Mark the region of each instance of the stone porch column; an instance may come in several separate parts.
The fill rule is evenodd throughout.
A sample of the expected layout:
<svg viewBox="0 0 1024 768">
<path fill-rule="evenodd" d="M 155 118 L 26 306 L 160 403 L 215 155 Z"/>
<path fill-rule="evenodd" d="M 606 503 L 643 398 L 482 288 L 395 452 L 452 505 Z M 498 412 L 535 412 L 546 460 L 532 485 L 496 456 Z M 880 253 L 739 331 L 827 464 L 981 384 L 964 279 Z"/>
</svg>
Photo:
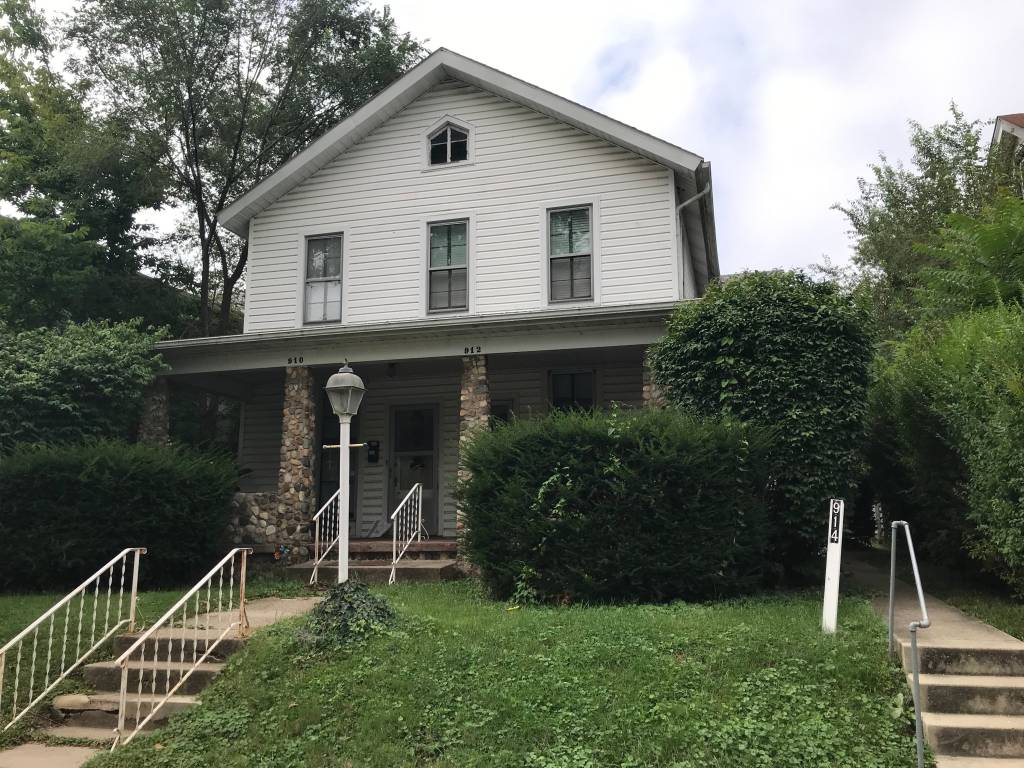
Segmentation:
<svg viewBox="0 0 1024 768">
<path fill-rule="evenodd" d="M 318 452 L 315 445 L 316 433 L 317 392 L 315 392 L 315 377 L 310 367 L 291 367 L 285 369 L 285 381 L 277 501 L 278 506 L 277 525 L 281 530 L 266 530 L 267 539 L 298 548 L 310 543 L 311 535 L 306 529 L 316 509 L 315 475 Z"/>
<path fill-rule="evenodd" d="M 655 382 L 652 370 L 647 357 L 645 353 L 643 365 L 642 384 L 642 402 L 644 407 L 665 407 L 667 404 L 660 386 Z"/>
<path fill-rule="evenodd" d="M 166 377 L 160 376 L 151 383 L 144 393 L 142 411 L 138 428 L 137 438 L 139 442 L 163 444 L 169 442 L 169 390 Z"/>
<path fill-rule="evenodd" d="M 486 355 L 468 355 L 462 358 L 463 366 L 461 381 L 460 403 L 459 439 L 460 457 L 465 445 L 478 430 L 488 428 L 490 416 L 490 398 L 487 375 L 487 362 Z M 458 475 L 460 481 L 466 480 L 471 475 L 460 460 Z M 457 533 L 461 533 L 464 527 L 462 511 L 460 508 L 457 512 L 456 525 Z"/>
</svg>

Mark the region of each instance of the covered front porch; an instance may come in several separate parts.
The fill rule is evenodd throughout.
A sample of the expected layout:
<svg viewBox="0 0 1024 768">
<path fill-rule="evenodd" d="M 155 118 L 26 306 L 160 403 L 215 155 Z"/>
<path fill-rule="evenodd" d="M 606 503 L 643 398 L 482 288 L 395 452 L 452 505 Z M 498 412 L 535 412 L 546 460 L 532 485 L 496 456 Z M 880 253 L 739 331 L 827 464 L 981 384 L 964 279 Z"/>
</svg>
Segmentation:
<svg viewBox="0 0 1024 768">
<path fill-rule="evenodd" d="M 353 422 L 350 455 L 350 533 L 356 558 L 367 542 L 384 537 L 390 546 L 390 514 L 416 482 L 423 485 L 423 531 L 431 541 L 457 540 L 461 524 L 456 495 L 459 476 L 460 443 L 495 421 L 544 415 L 551 408 L 638 407 L 658 396 L 645 373 L 644 359 L 648 343 L 659 335 L 663 315 L 602 330 L 566 329 L 565 345 L 555 345 L 550 335 L 528 337 L 531 329 L 520 324 L 522 342 L 472 345 L 443 354 L 428 354 L 436 340 L 386 346 L 321 342 L 313 353 L 285 355 L 284 364 L 249 366 L 247 362 L 264 363 L 263 354 L 215 355 L 214 340 L 198 340 L 167 350 L 172 369 L 147 410 L 148 421 L 167 420 L 166 400 L 179 388 L 196 388 L 238 400 L 241 408 L 237 458 L 242 474 L 231 527 L 233 541 L 298 563 L 311 557 L 313 515 L 338 490 L 339 428 L 324 391 L 327 378 L 347 361 L 365 382 L 366 396 Z M 158 427 L 148 431 L 156 436 L 167 431 Z M 512 351 L 527 345 L 541 348 Z"/>
</svg>

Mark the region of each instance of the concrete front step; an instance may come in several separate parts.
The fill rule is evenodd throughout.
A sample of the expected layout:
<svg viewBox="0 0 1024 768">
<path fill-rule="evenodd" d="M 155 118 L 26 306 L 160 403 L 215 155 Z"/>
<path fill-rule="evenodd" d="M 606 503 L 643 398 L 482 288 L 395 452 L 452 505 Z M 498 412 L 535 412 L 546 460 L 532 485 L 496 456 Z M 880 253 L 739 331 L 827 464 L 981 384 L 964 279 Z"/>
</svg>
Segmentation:
<svg viewBox="0 0 1024 768">
<path fill-rule="evenodd" d="M 175 686 L 184 674 L 193 668 L 191 663 L 170 662 L 160 661 L 155 669 L 150 662 L 142 663 L 131 660 L 128 664 L 128 691 L 137 691 L 141 675 L 143 691 L 152 690 L 155 674 L 156 692 L 159 694 Z M 120 691 L 121 677 L 121 669 L 112 661 L 90 663 L 84 667 L 84 676 L 87 682 L 99 691 L 111 692 Z M 176 692 L 183 695 L 197 694 L 205 689 L 224 668 L 224 664 L 205 662 L 196 668 Z"/>
<path fill-rule="evenodd" d="M 452 559 L 457 554 L 457 539 L 451 538 L 446 539 L 434 538 L 411 543 L 403 558 L 410 560 L 439 559 Z M 358 539 L 350 541 L 349 548 L 350 561 L 361 560 L 376 560 L 385 559 L 390 562 L 393 544 L 391 538 L 377 538 L 375 539 Z"/>
<path fill-rule="evenodd" d="M 1024 645 L 1015 640 L 1012 644 L 1000 645 L 977 645 L 947 646 L 935 644 L 919 644 L 922 674 L 1003 676 L 1024 676 Z M 911 669 L 911 651 L 909 642 L 900 642 L 903 663 L 905 669 Z"/>
<path fill-rule="evenodd" d="M 920 676 L 922 699 L 922 709 L 929 712 L 944 713 L 1010 715 L 1024 715 L 1024 677 L 977 675 L 946 675 L 924 674 Z M 908 685 L 912 685 L 912 675 L 907 674 Z"/>
<path fill-rule="evenodd" d="M 940 713 L 925 711 L 922 715 L 927 740 L 936 754 L 971 757 L 1014 758 L 1024 757 L 1024 715 L 966 714 Z"/>
<path fill-rule="evenodd" d="M 52 706 L 67 718 L 66 724 L 112 728 L 116 727 L 120 702 L 119 695 L 114 692 L 102 692 L 90 694 L 69 694 L 56 697 Z M 126 722 L 133 727 L 135 722 L 146 718 L 152 710 L 164 697 L 159 694 L 143 693 L 140 697 L 136 691 L 129 691 L 126 697 Z M 198 704 L 198 699 L 193 695 L 176 695 L 170 697 L 154 714 L 147 727 L 161 724 L 171 716 L 186 710 Z"/>
<path fill-rule="evenodd" d="M 1024 768 L 1024 759 L 1004 758 L 964 757 L 960 756 L 938 755 L 936 759 L 936 768 Z"/>
<path fill-rule="evenodd" d="M 396 581 L 400 583 L 421 582 L 437 582 L 459 578 L 458 561 L 451 559 L 413 560 L 409 561 L 402 559 L 396 570 Z M 350 576 L 365 583 L 376 584 L 388 582 L 391 570 L 391 560 L 364 560 L 362 561 L 350 561 L 349 568 Z M 337 561 L 324 561 L 319 567 L 319 579 L 322 584 L 332 584 L 336 579 Z M 312 561 L 290 566 L 287 570 L 297 578 L 309 579 L 312 573 Z"/>
<path fill-rule="evenodd" d="M 222 632 L 214 630 L 196 630 L 185 627 L 157 631 L 132 655 L 132 659 L 141 659 L 143 653 L 146 660 L 153 661 L 155 648 L 159 658 L 166 659 L 170 653 L 171 658 L 180 658 L 183 652 L 186 661 L 192 660 L 194 649 L 197 658 L 216 642 Z M 222 661 L 243 647 L 246 641 L 230 634 L 218 642 L 208 659 L 214 661 Z M 120 635 L 114 638 L 114 653 L 119 656 L 129 649 L 142 635 L 137 633 Z"/>
</svg>

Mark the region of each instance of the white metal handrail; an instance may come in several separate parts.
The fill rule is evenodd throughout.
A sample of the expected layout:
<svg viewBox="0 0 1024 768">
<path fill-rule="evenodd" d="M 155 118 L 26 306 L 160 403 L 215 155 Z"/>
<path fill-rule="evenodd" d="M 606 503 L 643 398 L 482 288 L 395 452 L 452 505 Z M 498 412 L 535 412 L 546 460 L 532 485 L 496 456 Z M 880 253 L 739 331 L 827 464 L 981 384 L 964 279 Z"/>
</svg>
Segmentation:
<svg viewBox="0 0 1024 768">
<path fill-rule="evenodd" d="M 921 618 L 910 622 L 912 676 L 913 682 L 913 695 L 915 710 L 915 725 L 918 768 L 924 767 L 923 727 L 921 712 L 920 675 L 920 664 L 917 640 L 918 629 L 927 629 L 930 625 L 923 589 L 909 524 L 905 521 L 892 521 L 891 546 L 890 583 L 888 621 L 888 654 L 892 656 L 894 645 L 895 598 L 896 574 L 896 555 L 898 531 L 901 527 L 905 533 L 921 614 Z"/>
<path fill-rule="evenodd" d="M 318 571 L 321 564 L 337 545 L 339 561 L 341 556 L 340 547 L 341 530 L 340 521 L 340 500 L 341 488 L 338 489 L 320 509 L 314 516 L 314 561 L 310 584 L 316 584 L 318 580 Z"/>
<path fill-rule="evenodd" d="M 129 743 L 231 632 L 237 631 L 237 637 L 244 637 L 248 629 L 245 592 L 247 557 L 253 550 L 246 548 L 235 548 L 224 557 L 115 661 L 121 672 L 118 724 L 114 746 Z M 132 671 L 137 678 L 134 723 L 131 729 L 126 728 L 129 675 Z M 149 693 L 148 714 L 141 720 L 143 699 L 146 687 Z M 152 642 L 152 659 L 147 662 L 147 646 Z M 236 560 L 239 561 L 236 602 Z M 205 648 L 200 656 L 199 649 L 201 640 Z M 191 644 L 191 654 L 185 649 Z"/>
<path fill-rule="evenodd" d="M 140 555 L 147 553 L 145 548 L 137 547 L 124 549 L 7 643 L 0 650 L 0 723 L 5 712 L 10 712 L 10 720 L 3 726 L 3 730 L 10 728 L 47 695 L 88 657 L 124 626 L 134 630 Z M 124 605 L 126 571 L 128 558 L 134 553 L 128 606 Z M 9 664 L 13 667 L 13 682 L 9 696 L 5 701 L 5 672 Z M 31 659 L 23 676 L 22 654 L 31 634 Z M 41 661 L 40 630 L 45 634 L 45 664 Z M 20 703 L 20 689 L 24 678 L 28 690 L 24 702 Z M 60 653 L 58 658 L 54 654 L 55 629 L 59 636 Z M 73 655 L 69 656 L 69 636 L 73 633 Z M 115 596 L 113 587 L 116 579 L 119 584 Z M 102 628 L 100 622 L 101 603 L 105 603 L 102 609 Z M 58 614 L 63 611 L 63 628 Z M 79 608 L 75 618 L 75 602 Z M 87 647 L 83 652 L 83 636 Z M 91 617 L 87 606 L 91 602 Z M 116 616 L 111 615 L 116 606 Z"/>
<path fill-rule="evenodd" d="M 396 571 L 398 562 L 404 555 L 414 540 L 422 540 L 422 535 L 424 531 L 422 519 L 422 483 L 415 483 L 391 515 L 393 540 L 392 565 L 388 584 L 394 584 L 396 580 Z"/>
</svg>

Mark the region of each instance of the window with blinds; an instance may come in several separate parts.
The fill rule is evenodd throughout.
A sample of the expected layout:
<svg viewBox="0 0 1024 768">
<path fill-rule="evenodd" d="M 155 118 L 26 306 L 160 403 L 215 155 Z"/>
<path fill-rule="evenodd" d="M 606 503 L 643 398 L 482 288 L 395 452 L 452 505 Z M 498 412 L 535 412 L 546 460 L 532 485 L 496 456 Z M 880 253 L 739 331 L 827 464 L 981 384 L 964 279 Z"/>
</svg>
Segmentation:
<svg viewBox="0 0 1024 768">
<path fill-rule="evenodd" d="M 341 320 L 341 284 L 342 234 L 330 236 L 309 238 L 306 242 L 305 307 L 305 322 L 310 323 L 336 321 Z"/>
<path fill-rule="evenodd" d="M 467 221 L 437 223 L 429 225 L 428 296 L 428 307 L 431 312 L 464 310 L 468 308 L 467 293 Z"/>
<path fill-rule="evenodd" d="M 592 260 L 591 207 L 585 207 L 549 210 L 548 235 L 550 289 L 549 295 L 550 301 L 566 301 L 592 298 Z"/>
</svg>

